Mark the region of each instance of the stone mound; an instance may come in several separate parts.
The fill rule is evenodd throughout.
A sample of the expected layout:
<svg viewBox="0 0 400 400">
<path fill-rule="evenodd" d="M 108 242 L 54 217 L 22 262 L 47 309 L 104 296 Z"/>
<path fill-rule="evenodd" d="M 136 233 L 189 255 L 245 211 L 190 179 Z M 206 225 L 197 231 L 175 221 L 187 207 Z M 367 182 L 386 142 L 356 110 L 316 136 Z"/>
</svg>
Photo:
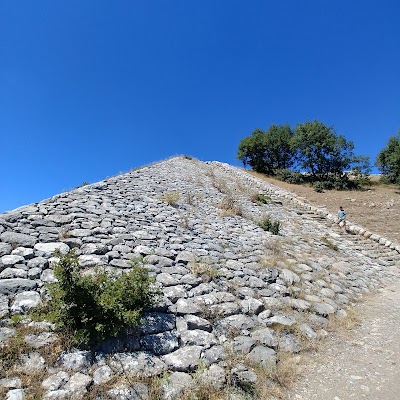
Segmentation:
<svg viewBox="0 0 400 400">
<path fill-rule="evenodd" d="M 65 253 L 74 248 L 83 271 L 98 265 L 119 272 L 130 269 L 129 260 L 140 259 L 162 288 L 163 298 L 158 307 L 145 314 L 143 326 L 133 334 L 108 340 L 94 352 L 74 350 L 64 353 L 52 364 L 41 355 L 41 349 L 50 345 L 56 336 L 48 324 L 41 323 L 42 331 L 23 338 L 31 344 L 32 352 L 22 355 L 11 368 L 0 375 L 0 387 L 7 396 L 22 396 L 31 390 L 20 375 L 42 370 L 39 386 L 44 399 L 84 398 L 88 392 L 114 379 L 116 383 L 108 389 L 106 398 L 121 399 L 151 398 L 149 386 L 142 379 L 169 373 L 169 378 L 161 386 L 162 398 L 175 399 L 185 389 L 201 382 L 219 390 L 227 382 L 236 382 L 239 388 L 257 381 L 256 371 L 251 365 L 275 366 L 280 352 L 298 353 L 305 341 L 324 336 L 330 316 L 344 316 L 348 306 L 364 293 L 380 287 L 398 275 L 400 246 L 352 224 L 344 234 L 333 222 L 334 217 L 327 212 L 308 205 L 303 199 L 254 177 L 239 169 L 219 162 L 203 162 L 183 157 L 177 157 L 65 193 L 0 215 L 0 346 L 6 346 L 16 331 L 9 323 L 12 314 L 25 314 L 40 301 L 46 284 L 54 281 L 52 261 L 54 249 Z M 265 216 L 281 222 L 280 235 L 274 235 L 258 226 Z M 129 384 L 117 377 L 130 376 Z M 256 201 L 262 193 L 264 201 Z"/>
</svg>

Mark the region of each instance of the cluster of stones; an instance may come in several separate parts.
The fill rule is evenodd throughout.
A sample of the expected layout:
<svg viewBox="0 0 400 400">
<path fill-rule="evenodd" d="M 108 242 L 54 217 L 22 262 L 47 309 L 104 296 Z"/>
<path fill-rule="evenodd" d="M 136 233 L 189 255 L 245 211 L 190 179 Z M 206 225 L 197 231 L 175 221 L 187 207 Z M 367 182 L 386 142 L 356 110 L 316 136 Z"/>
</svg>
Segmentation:
<svg viewBox="0 0 400 400">
<path fill-rule="evenodd" d="M 159 304 L 145 315 L 143 327 L 100 344 L 95 353 L 75 350 L 63 353 L 52 366 L 47 363 L 40 352 L 57 339 L 50 324 L 31 322 L 36 330 L 24 338 L 33 350 L 22 356 L 0 382 L 9 399 L 21 399 L 28 390 L 18 374 L 42 370 L 45 377 L 40 384 L 46 399 L 82 398 L 91 386 L 103 385 L 122 373 L 133 377 L 128 385 L 121 383 L 107 391 L 109 398 L 122 399 L 149 398 L 149 387 L 137 378 L 158 376 L 169 371 L 169 378 L 162 386 L 163 398 L 174 399 L 183 390 L 201 382 L 217 389 L 222 388 L 227 380 L 246 385 L 256 382 L 258 376 L 249 365 L 274 366 L 277 359 L 277 351 L 300 352 L 302 344 L 300 336 L 311 340 L 324 334 L 329 315 L 345 316 L 345 307 L 363 293 L 380 286 L 398 272 L 398 246 L 351 224 L 350 230 L 360 235 L 345 237 L 332 230 L 329 213 L 310 206 L 291 194 L 223 163 L 204 163 L 183 158 L 176 158 L 56 196 L 50 199 L 0 215 L 0 347 L 16 333 L 8 321 L 13 314 L 24 314 L 41 302 L 46 284 L 55 281 L 53 270 L 54 250 L 66 253 L 74 248 L 83 272 L 97 265 L 118 273 L 129 270 L 132 261 L 142 263 L 162 289 L 163 297 Z M 283 222 L 282 236 L 274 236 L 258 227 L 257 221 L 267 214 Z M 222 214 L 219 205 L 228 197 L 240 206 L 241 212 L 236 215 Z M 267 194 L 272 198 L 268 204 L 260 205 L 250 201 L 254 192 Z M 168 192 L 177 192 L 180 198 L 171 205 L 165 200 Z M 322 236 L 335 243 L 339 251 L 328 248 Z M 204 367 L 194 380 L 192 373 L 201 363 Z M 244 361 L 231 364 L 232 354 Z"/>
</svg>

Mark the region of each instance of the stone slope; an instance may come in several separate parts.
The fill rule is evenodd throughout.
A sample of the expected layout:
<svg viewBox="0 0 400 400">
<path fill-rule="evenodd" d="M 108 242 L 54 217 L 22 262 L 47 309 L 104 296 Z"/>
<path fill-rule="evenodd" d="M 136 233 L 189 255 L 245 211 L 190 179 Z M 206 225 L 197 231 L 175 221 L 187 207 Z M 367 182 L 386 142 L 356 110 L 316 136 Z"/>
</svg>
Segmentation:
<svg viewBox="0 0 400 400">
<path fill-rule="evenodd" d="M 308 205 L 304 200 L 226 164 L 215 162 L 205 163 L 178 157 L 68 192 L 43 201 L 0 215 L 0 315 L 3 321 L 0 330 L 0 343 L 6 343 L 15 332 L 6 324 L 11 315 L 26 312 L 39 301 L 46 283 L 53 281 L 52 254 L 56 247 L 64 251 L 75 248 L 83 271 L 97 265 L 119 272 L 130 269 L 129 259 L 143 259 L 144 265 L 155 277 L 164 294 L 161 304 L 146 315 L 144 327 L 133 336 L 126 336 L 104 343 L 99 353 L 72 351 L 62 356 L 54 365 L 49 365 L 40 354 L 40 349 L 51 342 L 53 332 L 33 338 L 38 349 L 2 375 L 9 380 L 0 382 L 9 392 L 28 393 L 30 387 L 19 380 L 19 370 L 29 371 L 33 364 L 43 372 L 43 398 L 70 398 L 74 392 L 78 397 L 122 373 L 135 377 L 157 376 L 168 370 L 171 378 L 163 387 L 163 398 L 177 398 L 183 382 L 188 386 L 195 384 L 190 373 L 200 364 L 208 367 L 197 378 L 217 387 L 228 380 L 248 384 L 258 378 L 248 364 L 275 365 L 278 352 L 297 352 L 301 350 L 303 337 L 312 339 L 324 334 L 329 315 L 345 315 L 344 309 L 363 293 L 379 287 L 398 275 L 400 246 L 355 225 L 349 226 L 350 234 L 345 234 L 332 222 L 334 217 L 327 212 Z M 281 235 L 275 236 L 259 227 L 258 222 L 266 215 L 282 222 Z M 121 384 L 107 393 L 110 398 L 129 398 L 131 389 Z M 258 204 L 252 201 L 258 192 L 270 197 L 268 204 Z M 247 360 L 247 364 L 231 365 L 232 353 Z M 143 397 L 150 389 L 140 382 Z"/>
</svg>

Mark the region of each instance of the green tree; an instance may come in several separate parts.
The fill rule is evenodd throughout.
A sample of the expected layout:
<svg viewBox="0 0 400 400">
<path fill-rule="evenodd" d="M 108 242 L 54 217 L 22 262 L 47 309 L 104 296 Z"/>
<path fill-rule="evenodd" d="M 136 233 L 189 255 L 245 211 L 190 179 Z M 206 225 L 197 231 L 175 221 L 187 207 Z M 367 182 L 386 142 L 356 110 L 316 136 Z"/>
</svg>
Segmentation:
<svg viewBox="0 0 400 400">
<path fill-rule="evenodd" d="M 269 175 L 274 175 L 276 170 L 283 169 L 288 169 L 294 166 L 296 151 L 292 144 L 293 133 L 289 125 L 271 125 L 269 129 L 265 132 L 259 129 L 254 130 L 252 135 L 243 139 L 239 145 L 237 158 L 242 161 L 245 166 L 248 165 L 255 171 Z"/>
<path fill-rule="evenodd" d="M 295 134 L 294 143 L 299 152 L 299 161 L 300 165 L 306 172 L 310 173 L 312 181 L 327 181 L 329 177 L 342 178 L 346 176 L 345 171 L 350 170 L 355 160 L 355 156 L 353 152 L 354 146 L 352 142 L 345 139 L 344 135 L 337 135 L 333 127 L 329 127 L 318 121 L 314 120 L 313 122 L 306 122 L 302 124 L 298 124 L 295 129 Z"/>
<path fill-rule="evenodd" d="M 382 174 L 383 181 L 390 183 L 400 184 L 400 129 L 398 135 L 390 137 L 388 142 L 385 148 L 380 151 L 377 157 L 375 165 L 378 167 Z"/>
</svg>

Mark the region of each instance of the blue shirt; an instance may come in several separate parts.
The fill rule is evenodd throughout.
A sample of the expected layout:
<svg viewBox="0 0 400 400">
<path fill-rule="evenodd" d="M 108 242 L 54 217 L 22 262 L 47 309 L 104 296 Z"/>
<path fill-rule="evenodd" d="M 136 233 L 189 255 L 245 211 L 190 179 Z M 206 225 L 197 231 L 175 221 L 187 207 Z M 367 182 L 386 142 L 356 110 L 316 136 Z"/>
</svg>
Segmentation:
<svg viewBox="0 0 400 400">
<path fill-rule="evenodd" d="M 344 210 L 339 210 L 338 213 L 339 220 L 344 220 L 345 218 L 346 213 L 345 212 Z"/>
</svg>

